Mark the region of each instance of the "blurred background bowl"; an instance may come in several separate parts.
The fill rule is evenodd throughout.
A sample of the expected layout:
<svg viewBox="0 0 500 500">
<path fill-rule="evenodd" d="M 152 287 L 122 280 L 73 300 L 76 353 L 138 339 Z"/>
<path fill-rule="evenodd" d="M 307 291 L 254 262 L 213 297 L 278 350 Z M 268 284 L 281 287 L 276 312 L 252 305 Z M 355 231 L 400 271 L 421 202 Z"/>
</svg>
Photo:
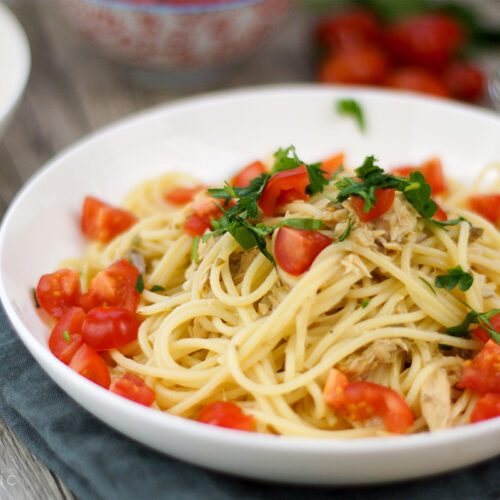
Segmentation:
<svg viewBox="0 0 500 500">
<path fill-rule="evenodd" d="M 29 76 L 31 60 L 29 46 L 26 36 L 18 21 L 4 5 L 0 2 L 0 137 L 2 136 L 10 119 L 13 115 L 23 93 Z"/>
<path fill-rule="evenodd" d="M 242 61 L 262 45 L 283 19 L 291 6 L 293 0 L 190 0 L 186 2 L 164 0 L 153 3 L 147 0 L 58 0 L 63 15 L 83 37 L 105 55 L 130 67 L 145 80 L 178 84 L 216 80 L 223 76 L 224 71 Z"/>
</svg>

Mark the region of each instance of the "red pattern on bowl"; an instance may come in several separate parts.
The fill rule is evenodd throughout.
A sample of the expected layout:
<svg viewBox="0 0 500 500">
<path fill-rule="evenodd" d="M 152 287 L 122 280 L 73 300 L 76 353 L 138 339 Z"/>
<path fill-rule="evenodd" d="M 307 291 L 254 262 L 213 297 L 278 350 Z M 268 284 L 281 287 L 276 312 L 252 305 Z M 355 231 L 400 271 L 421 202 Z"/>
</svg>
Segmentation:
<svg viewBox="0 0 500 500">
<path fill-rule="evenodd" d="M 159 10 L 152 12 L 146 12 L 139 7 L 125 8 L 119 5 L 94 3 L 87 0 L 59 0 L 60 7 L 64 15 L 83 37 L 101 50 L 108 56 L 136 67 L 156 71 L 180 71 L 184 72 L 210 69 L 227 65 L 248 55 L 264 42 L 267 37 L 283 18 L 293 0 L 267 0 L 203 12 L 168 12 Z"/>
</svg>

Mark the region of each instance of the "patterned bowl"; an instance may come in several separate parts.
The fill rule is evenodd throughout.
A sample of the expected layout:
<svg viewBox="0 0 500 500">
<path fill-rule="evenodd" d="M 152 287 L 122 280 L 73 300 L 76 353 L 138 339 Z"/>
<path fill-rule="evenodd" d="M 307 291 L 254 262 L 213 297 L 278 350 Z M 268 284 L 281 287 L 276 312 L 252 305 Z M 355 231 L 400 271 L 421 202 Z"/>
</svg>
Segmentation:
<svg viewBox="0 0 500 500">
<path fill-rule="evenodd" d="M 136 69 L 167 75 L 182 80 L 191 76 L 209 75 L 240 61 L 257 49 L 274 30 L 290 8 L 293 0 L 198 0 L 178 1 L 172 0 L 86 0 L 58 0 L 62 13 L 82 36 L 106 55 Z"/>
</svg>

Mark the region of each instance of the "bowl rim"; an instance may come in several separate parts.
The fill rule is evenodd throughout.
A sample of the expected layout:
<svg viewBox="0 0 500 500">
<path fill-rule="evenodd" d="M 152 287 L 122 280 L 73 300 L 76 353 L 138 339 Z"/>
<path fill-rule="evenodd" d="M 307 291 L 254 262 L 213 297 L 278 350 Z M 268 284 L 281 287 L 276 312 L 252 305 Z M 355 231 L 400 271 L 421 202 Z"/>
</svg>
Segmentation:
<svg viewBox="0 0 500 500">
<path fill-rule="evenodd" d="M 194 3 L 186 5 L 170 4 L 163 3 L 159 4 L 152 3 L 150 4 L 136 3 L 132 0 L 79 0 L 85 3 L 92 4 L 100 7 L 131 12 L 138 12 L 150 14 L 193 14 L 225 11 L 250 6 L 268 1 L 269 0 L 226 0 L 222 2 L 210 3 Z"/>
<path fill-rule="evenodd" d="M 19 21 L 6 5 L 0 2 L 0 20 L 8 26 L 14 34 L 10 41 L 16 46 L 12 48 L 21 56 L 17 63 L 13 69 L 14 76 L 13 78 L 16 83 L 15 88 L 4 102 L 0 102 L 0 124 L 4 124 L 4 120 L 7 120 L 10 114 L 18 104 L 27 84 L 31 69 L 31 53 L 28 39 Z"/>
<path fill-rule="evenodd" d="M 500 435 L 500 418 L 439 431 L 397 436 L 370 437 L 355 439 L 328 439 L 312 437 L 282 436 L 242 432 L 204 425 L 186 418 L 155 411 L 129 401 L 85 379 L 58 360 L 32 334 L 19 317 L 9 297 L 5 283 L 0 273 L 0 298 L 8 318 L 25 346 L 40 360 L 51 365 L 59 377 L 71 380 L 72 385 L 79 385 L 96 402 L 105 406 L 111 404 L 119 411 L 139 419 L 146 424 L 166 425 L 192 438 L 251 449 L 265 449 L 269 451 L 298 453 L 317 452 L 327 455 L 331 453 L 347 453 L 351 455 L 380 454 L 392 452 L 430 448 L 458 442 L 466 443 L 474 440 L 487 439 L 493 434 Z M 362 98 L 383 97 L 441 108 L 445 111 L 454 109 L 486 118 L 500 125 L 500 116 L 494 111 L 469 105 L 416 94 L 410 92 L 347 86 L 320 86 L 312 84 L 275 84 L 256 87 L 246 87 L 207 93 L 176 100 L 166 104 L 161 104 L 125 117 L 101 128 L 73 143 L 57 154 L 32 176 L 15 196 L 0 224 L 0 263 L 2 258 L 5 237 L 10 221 L 19 206 L 39 179 L 64 163 L 76 152 L 86 148 L 88 144 L 160 114 L 176 111 L 188 107 L 197 106 L 208 101 L 214 102 L 250 96 L 255 97 L 274 94 L 315 91 Z"/>
</svg>

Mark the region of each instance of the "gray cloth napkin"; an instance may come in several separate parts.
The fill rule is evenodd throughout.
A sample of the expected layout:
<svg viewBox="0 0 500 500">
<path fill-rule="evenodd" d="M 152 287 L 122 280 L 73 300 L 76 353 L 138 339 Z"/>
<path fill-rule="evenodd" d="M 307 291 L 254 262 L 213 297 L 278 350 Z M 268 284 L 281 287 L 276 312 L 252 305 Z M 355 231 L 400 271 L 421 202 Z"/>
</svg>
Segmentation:
<svg viewBox="0 0 500 500">
<path fill-rule="evenodd" d="M 337 498 L 394 500 L 402 498 L 406 500 L 419 499 L 500 499 L 500 457 L 474 467 L 434 478 L 391 485 L 360 488 L 326 488 L 294 487 L 256 482 L 215 473 L 183 463 L 155 452 L 114 431 L 96 419 L 59 389 L 45 374 L 20 342 L 0 306 L 0 414 L 24 444 L 61 478 L 80 499 L 104 500 L 153 499 L 197 500 L 258 499 L 315 500 Z"/>
</svg>

